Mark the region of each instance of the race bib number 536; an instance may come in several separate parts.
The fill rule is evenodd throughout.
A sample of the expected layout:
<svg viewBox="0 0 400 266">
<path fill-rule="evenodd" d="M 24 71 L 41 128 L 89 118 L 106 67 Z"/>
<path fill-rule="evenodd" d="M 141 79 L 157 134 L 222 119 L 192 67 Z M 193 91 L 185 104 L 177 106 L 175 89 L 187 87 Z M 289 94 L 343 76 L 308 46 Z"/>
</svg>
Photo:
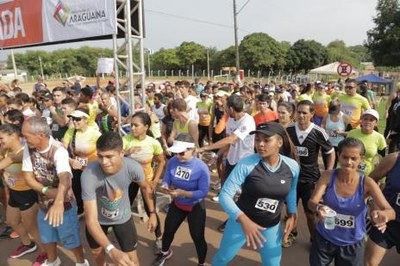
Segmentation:
<svg viewBox="0 0 400 266">
<path fill-rule="evenodd" d="M 255 208 L 273 213 L 275 213 L 277 209 L 279 201 L 277 200 L 266 198 L 259 198 L 256 203 Z"/>
<path fill-rule="evenodd" d="M 192 170 L 191 169 L 179 166 L 176 168 L 175 177 L 181 179 L 188 181 L 190 178 Z"/>
</svg>

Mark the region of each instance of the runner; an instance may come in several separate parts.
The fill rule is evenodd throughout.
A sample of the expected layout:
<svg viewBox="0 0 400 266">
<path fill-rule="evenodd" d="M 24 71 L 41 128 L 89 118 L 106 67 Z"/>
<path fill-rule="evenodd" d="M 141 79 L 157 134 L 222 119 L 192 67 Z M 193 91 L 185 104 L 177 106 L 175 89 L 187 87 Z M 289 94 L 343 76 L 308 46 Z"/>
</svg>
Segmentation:
<svg viewBox="0 0 400 266">
<path fill-rule="evenodd" d="M 245 243 L 250 247 L 258 250 L 261 256 L 263 265 L 280 265 L 281 254 L 282 229 L 280 224 L 281 212 L 286 200 L 288 207 L 288 219 L 285 226 L 283 240 L 287 239 L 290 232 L 296 225 L 296 187 L 299 174 L 299 164 L 294 160 L 279 153 L 281 148 L 290 144 L 290 140 L 282 126 L 275 122 L 269 122 L 258 126 L 256 130 L 249 134 L 256 134 L 255 143 L 257 153 L 242 159 L 232 171 L 221 191 L 220 196 L 221 205 L 228 214 L 229 218 L 219 249 L 213 259 L 212 266 L 226 265 L 230 262 Z M 242 192 L 236 204 L 233 199 L 236 191 L 241 188 Z"/>
<path fill-rule="evenodd" d="M 163 190 L 173 197 L 173 201 L 170 205 L 164 225 L 165 230 L 162 241 L 162 250 L 155 260 L 152 266 L 162 266 L 167 259 L 171 258 L 173 253 L 170 247 L 176 232 L 186 217 L 188 221 L 190 234 L 195 245 L 198 257 L 198 265 L 204 265 L 207 252 L 207 244 L 204 237 L 206 214 L 204 199 L 207 195 L 209 187 L 210 177 L 209 170 L 206 164 L 202 161 L 194 156 L 196 147 L 193 138 L 188 134 L 180 134 L 168 150 L 176 155 L 169 160 L 163 179 L 162 184 Z"/>
<path fill-rule="evenodd" d="M 54 140 L 51 136 L 51 131 L 45 119 L 38 117 L 32 117 L 23 123 L 22 132 L 27 144 L 24 149 L 23 158 L 23 164 L 22 168 L 26 182 L 32 189 L 39 193 L 39 209 L 37 221 L 40 233 L 40 237 L 49 258 L 41 265 L 50 266 L 56 266 L 61 265 L 61 261 L 57 254 L 57 242 L 60 241 L 66 249 L 71 250 L 75 256 L 76 262 L 76 266 L 84 266 L 90 264 L 84 258 L 83 250 L 81 244 L 79 222 L 77 216 L 77 209 L 71 186 L 71 169 L 68 163 L 68 153 L 61 143 Z"/>
<path fill-rule="evenodd" d="M 152 123 L 149 115 L 144 112 L 136 112 L 131 119 L 131 134 L 127 135 L 123 137 L 123 148 L 125 155 L 140 163 L 143 169 L 146 179 L 153 190 L 153 199 L 155 205 L 156 203 L 156 188 L 165 167 L 165 160 L 161 144 L 154 138 L 148 135 Z M 155 229 L 155 234 L 156 238 L 155 243 L 155 253 L 158 254 L 161 249 L 161 238 L 162 236 L 160 220 L 158 215 L 156 212 L 157 226 Z M 139 186 L 136 182 L 129 185 L 129 200 L 131 205 L 132 205 L 139 191 Z M 155 209 L 156 205 L 149 207 L 143 197 L 144 203 L 144 208 L 148 216 L 150 216 L 150 209 Z"/>
<path fill-rule="evenodd" d="M 329 265 L 334 259 L 336 265 L 345 265 L 364 266 L 364 252 L 366 229 L 366 220 L 367 206 L 365 202 L 368 197 L 372 196 L 379 209 L 371 212 L 371 217 L 376 228 L 380 231 L 385 231 L 387 221 L 396 219 L 394 211 L 384 197 L 377 184 L 370 177 L 358 172 L 358 167 L 365 153 L 365 149 L 362 142 L 354 138 L 347 138 L 340 143 L 338 149 L 341 168 L 327 171 L 324 172 L 316 185 L 315 190 L 308 203 L 309 209 L 315 210 L 320 218 L 317 225 L 310 254 L 310 266 L 325 265 Z M 326 216 L 333 210 L 336 214 L 333 219 Z M 322 199 L 323 203 L 319 204 Z"/>
<path fill-rule="evenodd" d="M 285 128 L 291 124 L 294 120 L 295 110 L 296 109 L 294 104 L 289 102 L 281 102 L 278 106 L 278 115 L 279 123 Z"/>
<path fill-rule="evenodd" d="M 86 229 L 86 236 L 93 256 L 98 266 L 103 266 L 105 262 L 104 252 L 110 257 L 112 261 L 118 265 L 139 265 L 139 261 L 136 250 L 137 246 L 137 235 L 134 223 L 131 215 L 131 211 L 128 194 L 128 187 L 133 182 L 138 183 L 143 192 L 144 199 L 149 207 L 150 205 L 148 229 L 153 232 L 157 225 L 153 199 L 152 201 L 153 192 L 149 183 L 145 178 L 143 171 L 139 164 L 132 159 L 124 157 L 122 138 L 115 132 L 106 132 L 98 139 L 96 144 L 98 159 L 87 166 L 82 175 L 82 197 L 84 202 Z M 117 249 L 107 237 L 107 231 L 111 226 L 121 248 L 121 250 Z"/>
</svg>

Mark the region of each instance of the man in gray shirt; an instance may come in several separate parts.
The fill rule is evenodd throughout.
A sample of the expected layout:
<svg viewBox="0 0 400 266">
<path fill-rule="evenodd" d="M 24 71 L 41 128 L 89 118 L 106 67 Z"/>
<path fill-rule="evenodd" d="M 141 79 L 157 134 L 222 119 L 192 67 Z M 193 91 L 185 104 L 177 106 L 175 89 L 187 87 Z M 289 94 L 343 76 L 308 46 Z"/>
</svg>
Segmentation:
<svg viewBox="0 0 400 266">
<path fill-rule="evenodd" d="M 84 202 L 86 229 L 86 236 L 97 265 L 104 265 L 105 259 L 104 252 L 118 265 L 139 265 L 139 262 L 136 251 L 137 243 L 137 236 L 135 226 L 132 219 L 131 211 L 128 194 L 129 184 L 133 182 L 138 183 L 142 191 L 145 200 L 148 206 L 155 206 L 153 200 L 151 187 L 144 177 L 144 173 L 140 164 L 129 158 L 124 157 L 122 138 L 115 132 L 106 132 L 98 139 L 96 144 L 98 159 L 87 166 L 82 175 L 81 181 L 82 191 L 82 198 Z M 113 227 L 113 231 L 119 243 L 121 250 L 114 247 L 106 235 L 109 227 Z M 153 232 L 156 227 L 157 223 L 154 209 L 150 211 L 148 229 Z"/>
</svg>

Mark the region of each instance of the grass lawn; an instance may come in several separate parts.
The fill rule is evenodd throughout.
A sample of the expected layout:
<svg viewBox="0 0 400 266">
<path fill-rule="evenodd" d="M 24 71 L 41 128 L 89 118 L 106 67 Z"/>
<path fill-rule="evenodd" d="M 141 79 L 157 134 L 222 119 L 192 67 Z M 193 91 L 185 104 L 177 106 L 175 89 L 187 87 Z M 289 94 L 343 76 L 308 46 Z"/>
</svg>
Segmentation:
<svg viewBox="0 0 400 266">
<path fill-rule="evenodd" d="M 386 120 L 384 116 L 385 114 L 385 110 L 386 102 L 388 98 L 387 96 L 383 97 L 379 104 L 377 110 L 379 112 L 380 118 L 378 125 L 379 133 L 383 134 L 385 129 L 386 124 Z"/>
</svg>

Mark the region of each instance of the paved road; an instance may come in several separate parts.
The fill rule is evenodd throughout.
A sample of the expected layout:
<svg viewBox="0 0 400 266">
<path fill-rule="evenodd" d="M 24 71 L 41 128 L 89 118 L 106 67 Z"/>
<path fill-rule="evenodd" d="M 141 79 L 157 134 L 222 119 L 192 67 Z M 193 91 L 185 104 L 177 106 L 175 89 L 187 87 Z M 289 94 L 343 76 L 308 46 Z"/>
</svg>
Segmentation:
<svg viewBox="0 0 400 266">
<path fill-rule="evenodd" d="M 175 265 L 184 266 L 197 265 L 197 258 L 195 248 L 191 241 L 186 221 L 179 230 L 172 245 L 174 256 L 164 265 Z M 206 235 L 206 239 L 208 243 L 208 254 L 206 262 L 210 263 L 212 256 L 216 253 L 222 234 L 216 230 L 219 224 L 226 218 L 226 214 L 222 211 L 219 205 L 210 200 L 214 194 L 211 191 L 206 201 L 207 210 Z M 299 221 L 299 237 L 297 243 L 291 247 L 283 250 L 282 266 L 302 266 L 308 265 L 308 253 L 310 246 L 308 232 L 305 223 L 304 215 L 300 212 Z M 136 226 L 139 237 L 139 243 L 138 252 L 142 265 L 146 266 L 151 264 L 154 258 L 151 247 L 154 236 L 147 232 L 145 225 L 136 218 Z M 0 266 L 6 265 L 15 266 L 30 266 L 32 261 L 37 253 L 27 255 L 19 259 L 9 259 L 8 255 L 18 244 L 18 240 L 2 240 L 0 243 Z M 230 266 L 252 266 L 261 265 L 258 253 L 252 250 L 243 248 L 231 263 Z M 391 266 L 400 265 L 399 261 L 399 257 L 395 250 L 391 250 L 384 260 L 381 266 Z M 74 265 L 71 252 L 59 247 L 59 252 L 64 266 Z M 86 256 L 93 266 L 94 264 L 90 257 L 85 239 L 84 244 Z M 166 215 L 161 213 L 161 220 L 164 221 Z M 80 225 L 83 233 L 83 221 Z"/>
</svg>

